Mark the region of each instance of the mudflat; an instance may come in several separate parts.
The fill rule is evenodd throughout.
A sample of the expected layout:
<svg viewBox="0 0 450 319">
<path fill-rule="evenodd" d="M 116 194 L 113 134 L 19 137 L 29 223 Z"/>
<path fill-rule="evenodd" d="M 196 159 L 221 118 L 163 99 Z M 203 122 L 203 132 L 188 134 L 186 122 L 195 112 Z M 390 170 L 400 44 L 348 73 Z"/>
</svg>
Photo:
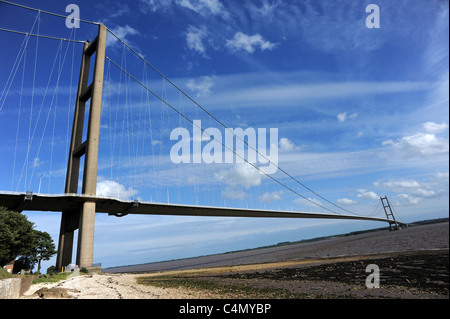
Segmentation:
<svg viewBox="0 0 450 319">
<path fill-rule="evenodd" d="M 297 260 L 329 258 L 397 253 L 413 251 L 423 251 L 445 249 L 449 250 L 449 223 L 440 223 L 408 227 L 398 231 L 383 230 L 355 235 L 338 237 L 308 242 L 303 242 L 264 248 L 214 255 L 152 263 L 117 267 L 104 269 L 104 272 L 112 273 L 147 272 L 190 269 L 264 263 Z"/>
<path fill-rule="evenodd" d="M 364 298 L 449 299 L 449 223 L 441 223 L 409 227 L 399 231 L 379 231 L 310 242 L 306 242 L 212 256 L 208 256 L 167 262 L 121 267 L 121 271 L 134 269 L 140 273 L 108 273 L 80 276 L 76 276 L 60 283 L 32 286 L 23 298 L 46 298 L 159 299 L 202 299 L 247 298 L 296 299 L 318 298 L 323 299 Z M 379 271 L 379 287 L 370 289 L 367 285 L 367 277 L 373 274 L 367 270 L 369 265 L 376 265 Z M 61 289 L 67 289 L 67 294 L 61 296 Z M 51 292 L 52 288 L 57 288 L 53 296 Z"/>
</svg>

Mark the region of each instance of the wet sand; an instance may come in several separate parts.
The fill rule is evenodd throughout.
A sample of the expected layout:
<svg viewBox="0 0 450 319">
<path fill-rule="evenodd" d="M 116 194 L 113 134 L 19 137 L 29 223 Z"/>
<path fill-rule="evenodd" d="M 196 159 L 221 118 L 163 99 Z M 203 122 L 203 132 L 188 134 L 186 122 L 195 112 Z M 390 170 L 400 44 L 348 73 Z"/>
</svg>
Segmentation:
<svg viewBox="0 0 450 319">
<path fill-rule="evenodd" d="M 396 231 L 383 230 L 374 232 L 315 241 L 284 245 L 230 253 L 162 262 L 126 266 L 104 269 L 103 272 L 112 273 L 149 272 L 227 266 L 275 262 L 316 258 L 327 258 L 345 256 L 357 256 L 418 251 L 449 249 L 449 223 L 442 223 L 409 227 Z"/>
</svg>

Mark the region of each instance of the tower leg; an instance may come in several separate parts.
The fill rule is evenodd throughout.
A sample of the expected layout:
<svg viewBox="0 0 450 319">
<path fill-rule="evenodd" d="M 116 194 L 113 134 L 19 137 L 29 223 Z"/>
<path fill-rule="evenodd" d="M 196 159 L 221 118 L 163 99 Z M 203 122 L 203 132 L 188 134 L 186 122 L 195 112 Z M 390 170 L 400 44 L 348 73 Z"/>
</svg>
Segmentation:
<svg viewBox="0 0 450 319">
<path fill-rule="evenodd" d="M 92 266 L 93 262 L 94 242 L 95 215 L 95 202 L 85 202 L 82 209 L 80 213 L 80 223 L 78 236 L 77 255 L 76 263 L 81 267 L 85 267 Z"/>
<path fill-rule="evenodd" d="M 72 256 L 73 244 L 74 232 L 78 227 L 78 220 L 79 212 L 62 212 L 59 240 L 57 255 L 57 259 L 56 266 L 59 271 L 62 267 L 66 266 L 72 262 Z"/>
</svg>

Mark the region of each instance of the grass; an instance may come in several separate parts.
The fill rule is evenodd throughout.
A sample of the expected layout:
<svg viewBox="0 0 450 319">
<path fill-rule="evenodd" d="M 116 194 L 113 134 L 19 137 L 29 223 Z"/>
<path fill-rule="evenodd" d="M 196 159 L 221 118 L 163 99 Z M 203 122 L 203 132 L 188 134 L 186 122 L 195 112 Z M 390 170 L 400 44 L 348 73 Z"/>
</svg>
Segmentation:
<svg viewBox="0 0 450 319">
<path fill-rule="evenodd" d="M 41 275 L 33 280 L 32 284 L 43 283 L 48 283 L 59 282 L 59 281 L 67 279 L 68 276 L 72 274 L 73 273 L 68 272 L 66 273 L 60 273 L 48 275 Z M 20 278 L 29 275 L 15 275 L 8 273 L 5 269 L 1 268 L 0 269 L 0 280 L 11 278 Z"/>
<path fill-rule="evenodd" d="M 56 273 L 58 274 L 46 275 L 42 275 L 38 278 L 34 279 L 32 284 L 43 283 L 48 283 L 59 282 L 59 281 L 67 279 L 67 277 L 72 273 Z"/>
<path fill-rule="evenodd" d="M 5 279 L 12 278 L 13 276 L 12 274 L 8 273 L 5 269 L 1 268 L 0 269 L 0 280 Z"/>
</svg>

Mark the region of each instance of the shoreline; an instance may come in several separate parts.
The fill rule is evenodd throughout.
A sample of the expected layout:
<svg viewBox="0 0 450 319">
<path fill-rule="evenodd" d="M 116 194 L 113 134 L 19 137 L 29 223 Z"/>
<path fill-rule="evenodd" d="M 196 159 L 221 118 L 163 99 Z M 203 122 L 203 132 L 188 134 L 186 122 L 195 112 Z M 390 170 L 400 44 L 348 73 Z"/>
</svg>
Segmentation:
<svg viewBox="0 0 450 319">
<path fill-rule="evenodd" d="M 261 264 L 206 268 L 138 274 L 99 274 L 76 276 L 58 283 L 34 284 L 20 299 L 256 299 L 420 299 L 448 299 L 448 249 L 365 256 L 346 256 L 317 260 L 308 260 Z M 380 263 L 381 283 L 380 288 L 369 289 L 364 284 L 364 280 L 367 276 L 365 269 L 368 263 Z M 418 264 L 425 266 L 408 275 L 408 271 L 399 274 L 400 267 L 404 270 L 417 268 Z M 426 277 L 434 273 L 440 274 L 439 278 Z"/>
<path fill-rule="evenodd" d="M 379 231 L 310 242 L 264 248 L 254 250 L 142 265 L 137 265 L 139 271 L 116 273 L 91 274 L 80 276 L 72 276 L 58 283 L 32 285 L 29 291 L 24 294 L 23 299 L 55 298 L 84 299 L 225 299 L 229 298 L 288 299 L 340 299 L 344 298 L 407 299 L 448 299 L 449 271 L 449 222 L 410 227 L 400 231 Z M 364 283 L 368 275 L 366 268 L 370 263 L 379 266 L 380 288 L 368 289 Z M 158 266 L 144 271 L 141 266 L 150 266 Z M 40 288 L 47 288 L 54 291 L 45 291 Z M 137 269 L 129 266 L 129 270 Z"/>
</svg>

